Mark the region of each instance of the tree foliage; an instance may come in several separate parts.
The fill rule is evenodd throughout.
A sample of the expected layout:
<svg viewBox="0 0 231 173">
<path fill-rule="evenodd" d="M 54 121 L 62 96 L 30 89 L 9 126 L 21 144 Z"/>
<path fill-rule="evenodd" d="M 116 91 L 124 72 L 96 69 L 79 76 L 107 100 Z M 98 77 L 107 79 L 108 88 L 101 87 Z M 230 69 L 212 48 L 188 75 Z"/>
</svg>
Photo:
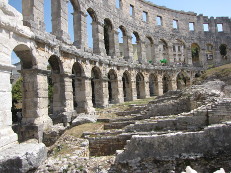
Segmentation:
<svg viewBox="0 0 231 173">
<path fill-rule="evenodd" d="M 23 80 L 22 78 L 19 78 L 13 86 L 12 89 L 12 100 L 13 106 L 18 103 L 22 102 L 22 92 L 21 88 Z"/>
</svg>

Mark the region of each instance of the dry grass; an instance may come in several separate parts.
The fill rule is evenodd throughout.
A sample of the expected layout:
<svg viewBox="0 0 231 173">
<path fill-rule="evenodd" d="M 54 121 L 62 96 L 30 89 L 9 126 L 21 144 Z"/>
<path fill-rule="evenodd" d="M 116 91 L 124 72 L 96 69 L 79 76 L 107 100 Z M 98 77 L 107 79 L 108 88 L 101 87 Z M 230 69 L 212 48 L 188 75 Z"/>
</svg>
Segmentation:
<svg viewBox="0 0 231 173">
<path fill-rule="evenodd" d="M 68 130 L 67 130 L 65 134 L 73 136 L 79 138 L 82 136 L 83 132 L 95 132 L 103 130 L 104 123 L 100 123 L 96 122 L 98 123 L 90 123 L 77 126 L 72 128 Z"/>
<path fill-rule="evenodd" d="M 203 79 L 207 79 L 207 78 L 212 76 L 219 77 L 226 77 L 230 75 L 231 73 L 231 64 L 227 64 L 225 65 L 213 68 L 210 69 L 205 72 L 201 77 Z"/>
</svg>

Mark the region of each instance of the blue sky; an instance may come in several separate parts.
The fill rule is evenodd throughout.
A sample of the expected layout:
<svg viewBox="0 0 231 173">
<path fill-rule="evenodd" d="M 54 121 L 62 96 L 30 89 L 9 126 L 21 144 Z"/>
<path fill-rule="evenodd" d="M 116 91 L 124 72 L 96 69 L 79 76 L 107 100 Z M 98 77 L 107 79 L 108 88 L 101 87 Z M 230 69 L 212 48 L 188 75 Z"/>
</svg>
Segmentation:
<svg viewBox="0 0 231 173">
<path fill-rule="evenodd" d="M 179 10 L 188 11 L 192 11 L 198 14 L 202 14 L 205 16 L 221 17 L 226 16 L 231 17 L 231 0 L 219 0 L 221 1 L 215 0 L 148 0 L 153 3 L 161 6 L 165 6 L 172 9 Z M 51 8 L 50 1 L 52 0 L 44 0 L 45 4 L 45 13 L 46 11 L 45 18 L 46 30 L 47 32 L 51 32 Z M 9 0 L 9 3 L 19 11 L 21 12 L 22 10 L 21 0 Z M 69 33 L 74 33 L 72 32 L 73 26 L 72 17 L 70 13 L 69 14 Z M 12 63 L 15 63 L 19 61 L 14 53 L 12 53 Z M 89 45 L 89 47 L 92 47 L 92 39 L 90 35 L 88 39 Z M 88 26 L 90 26 L 91 20 L 90 16 L 89 18 L 88 16 Z M 73 11 L 72 7 L 69 3 L 69 11 Z M 88 33 L 91 33 L 90 29 L 92 28 L 88 27 Z M 73 42 L 73 34 L 71 34 L 71 38 Z"/>
</svg>

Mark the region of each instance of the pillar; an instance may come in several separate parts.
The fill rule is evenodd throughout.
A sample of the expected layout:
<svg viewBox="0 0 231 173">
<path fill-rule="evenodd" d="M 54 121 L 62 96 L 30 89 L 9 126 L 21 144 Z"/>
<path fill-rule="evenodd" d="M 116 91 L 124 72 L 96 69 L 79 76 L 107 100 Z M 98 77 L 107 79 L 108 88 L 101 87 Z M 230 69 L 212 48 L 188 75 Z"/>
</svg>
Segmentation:
<svg viewBox="0 0 231 173">
<path fill-rule="evenodd" d="M 171 78 L 169 82 L 170 87 L 168 88 L 171 90 L 176 91 L 177 89 L 177 83 L 176 78 Z"/>
<path fill-rule="evenodd" d="M 83 13 L 85 12 L 76 11 L 73 13 L 74 27 L 74 45 L 79 49 L 83 49 L 88 47 L 87 40 L 87 18 L 86 20 L 87 15 Z"/>
<path fill-rule="evenodd" d="M 94 41 L 93 46 L 93 51 L 95 54 L 102 55 L 102 56 L 106 55 L 105 47 L 104 42 L 104 30 L 103 25 L 102 23 L 93 21 L 92 23 L 93 31 L 93 38 L 94 36 L 93 41 Z"/>
<path fill-rule="evenodd" d="M 140 52 L 139 62 L 142 63 L 147 63 L 146 55 L 146 51 L 145 42 L 146 41 L 140 40 L 140 50 L 141 54 Z"/>
<path fill-rule="evenodd" d="M 146 80 L 144 81 L 145 87 L 145 98 L 150 97 L 150 87 L 149 86 L 150 82 L 148 78 L 143 80 Z"/>
<path fill-rule="evenodd" d="M 115 30 L 114 31 L 114 35 L 115 49 L 115 57 L 120 57 L 120 53 L 119 42 L 119 37 L 118 39 L 119 32 Z"/>
<path fill-rule="evenodd" d="M 127 41 L 128 39 L 128 56 L 125 56 L 125 60 L 129 61 L 129 62 L 133 61 L 134 57 L 133 56 L 133 49 L 132 40 L 132 36 L 130 35 L 126 36 L 128 37 Z"/>
<path fill-rule="evenodd" d="M 13 132 L 12 127 L 12 115 L 11 111 L 12 103 L 12 96 L 11 91 L 12 89 L 10 81 L 10 77 L 11 71 L 14 67 L 13 66 L 0 63 L 0 104 L 0 147 L 1 149 L 12 144 L 17 143 L 18 138 L 17 134 Z"/>
<path fill-rule="evenodd" d="M 131 89 L 132 95 L 132 100 L 130 101 L 136 100 L 137 99 L 137 95 L 136 84 L 136 80 L 132 79 L 131 80 L 131 85 L 132 91 Z"/>
<path fill-rule="evenodd" d="M 45 31 L 44 16 L 44 0 L 22 0 L 22 5 L 23 23 L 24 25 L 29 27 L 33 29 L 38 29 L 42 31 Z"/>
<path fill-rule="evenodd" d="M 76 77 L 75 80 L 75 91 L 76 99 L 75 97 L 77 104 L 77 113 L 90 113 L 95 111 L 94 107 L 93 109 L 92 98 L 91 81 L 90 79 L 85 77 Z"/>
<path fill-rule="evenodd" d="M 52 6 L 52 34 L 54 34 L 57 38 L 65 41 L 66 40 L 70 40 L 70 37 L 68 33 L 68 0 L 52 0 L 51 3 L 52 3 L 51 8 Z"/>
<path fill-rule="evenodd" d="M 47 77 L 46 75 L 41 73 L 38 69 L 31 69 L 29 70 L 23 70 L 22 69 L 21 74 L 23 77 L 23 109 L 22 114 L 23 118 L 22 120 L 22 124 L 19 135 L 20 141 L 23 141 L 34 138 L 38 139 L 39 142 L 42 142 L 43 134 L 43 130 L 47 129 L 51 124 L 52 126 L 52 122 L 48 114 L 48 84 Z"/>
<path fill-rule="evenodd" d="M 158 77 L 157 86 L 158 84 L 158 89 L 156 93 L 158 97 L 159 96 L 163 95 L 163 76 L 158 76 L 157 79 Z"/>
<path fill-rule="evenodd" d="M 104 80 L 103 78 L 102 85 L 102 93 L 103 91 L 102 95 L 103 97 L 101 101 L 101 106 L 103 107 L 107 107 L 109 103 L 108 100 L 109 100 L 108 85 L 108 80 L 106 77 Z"/>
<path fill-rule="evenodd" d="M 123 103 L 124 102 L 124 98 L 123 87 L 123 83 L 122 78 L 120 79 L 118 79 L 118 103 Z"/>
</svg>

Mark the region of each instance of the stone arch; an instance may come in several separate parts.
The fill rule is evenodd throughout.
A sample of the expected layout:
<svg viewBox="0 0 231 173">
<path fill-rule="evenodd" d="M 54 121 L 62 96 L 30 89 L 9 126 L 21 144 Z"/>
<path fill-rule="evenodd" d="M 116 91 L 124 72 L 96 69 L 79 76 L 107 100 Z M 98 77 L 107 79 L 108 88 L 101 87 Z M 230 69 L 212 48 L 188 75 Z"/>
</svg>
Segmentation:
<svg viewBox="0 0 231 173">
<path fill-rule="evenodd" d="M 149 36 L 148 35 L 145 39 L 145 43 L 146 53 L 146 59 L 149 63 L 153 63 L 154 61 L 154 54 L 155 56 L 154 48 L 154 44 L 153 39 Z"/>
<path fill-rule="evenodd" d="M 61 74 L 62 67 L 60 66 L 62 65 L 58 56 L 52 55 L 48 60 L 49 65 L 48 65 L 47 69 L 50 70 L 51 70 L 50 73 L 47 78 L 48 78 L 48 92 L 49 90 L 48 96 L 49 114 L 52 114 L 57 115 L 62 112 L 64 111 L 63 108 L 63 99 L 62 95 L 63 91 L 62 85 L 64 81 L 60 74 Z"/>
<path fill-rule="evenodd" d="M 40 142 L 42 141 L 42 137 L 41 132 L 49 126 L 52 122 L 48 115 L 48 101 L 48 96 L 47 98 L 48 92 L 47 90 L 48 86 L 47 79 L 46 75 L 42 74 L 38 69 L 35 69 L 36 60 L 30 48 L 23 44 L 21 44 L 16 46 L 13 50 L 20 59 L 21 63 L 21 67 L 22 85 L 22 117 L 20 125 L 16 130 L 18 132 L 19 142 L 23 142 L 29 139 L 36 138 Z M 41 116 L 43 116 L 42 121 L 37 120 L 42 118 Z M 41 127 L 42 123 L 43 125 L 42 130 Z"/>
<path fill-rule="evenodd" d="M 131 76 L 129 72 L 127 71 L 126 70 L 123 74 L 122 80 L 123 82 L 123 89 L 124 101 L 131 101 L 133 100 L 132 91 L 132 85 Z"/>
<path fill-rule="evenodd" d="M 171 79 L 170 74 L 169 76 L 166 72 L 163 76 L 162 80 L 163 86 L 163 93 L 165 93 L 172 89 L 171 83 Z"/>
<path fill-rule="evenodd" d="M 181 72 L 177 74 L 176 83 L 177 81 L 177 89 L 180 90 L 184 89 L 185 88 L 190 86 L 190 78 L 186 72 L 182 71 Z"/>
<path fill-rule="evenodd" d="M 78 113 L 85 113 L 86 111 L 85 103 L 86 101 L 86 94 L 85 89 L 86 91 L 85 80 L 85 73 L 83 67 L 79 62 L 75 62 L 73 65 L 72 70 L 72 72 L 74 76 L 72 80 L 73 94 L 74 101 L 73 102 L 74 108 L 77 112 Z"/>
<path fill-rule="evenodd" d="M 106 53 L 109 56 L 114 56 L 115 54 L 115 50 L 114 35 L 114 28 L 110 19 L 106 18 L 105 20 L 104 18 L 104 41 Z"/>
<path fill-rule="evenodd" d="M 130 59 L 129 58 L 129 52 L 128 39 L 127 32 L 125 27 L 121 25 L 120 27 L 119 25 L 119 30 L 121 31 L 122 35 L 122 42 L 123 40 L 122 44 L 121 41 L 119 44 L 120 56 L 121 56 L 126 60 Z M 118 39 L 120 40 L 120 38 Z"/>
<path fill-rule="evenodd" d="M 158 78 L 156 74 L 151 73 L 149 76 L 149 86 L 150 96 L 157 96 L 158 94 L 159 89 L 158 82 Z"/>
<path fill-rule="evenodd" d="M 142 53 L 141 40 L 139 35 L 138 32 L 134 31 L 133 33 L 133 37 L 136 37 L 134 38 L 133 39 L 133 55 L 134 57 L 132 58 L 136 61 L 140 61 L 142 58 Z"/>
<path fill-rule="evenodd" d="M 91 79 L 92 95 L 92 102 L 94 107 L 102 107 L 103 105 L 103 87 L 102 74 L 99 68 L 95 66 L 94 66 L 91 71 Z"/>
<path fill-rule="evenodd" d="M 142 99 L 146 98 L 145 91 L 145 83 L 143 74 L 140 72 L 138 74 L 137 72 L 136 79 L 136 85 L 137 95 L 137 99 Z"/>
<path fill-rule="evenodd" d="M 109 99 L 109 103 L 116 104 L 114 103 L 118 103 L 118 78 L 116 73 L 115 70 L 111 69 L 108 73 L 108 83 Z"/>
<path fill-rule="evenodd" d="M 227 50 L 228 52 L 227 45 L 225 44 L 221 44 L 219 47 L 219 51 L 222 58 L 227 59 Z"/>
<path fill-rule="evenodd" d="M 97 53 L 95 54 L 99 53 L 98 42 L 99 42 L 98 29 L 98 19 L 96 13 L 92 8 L 88 8 L 87 11 L 87 12 L 91 18 L 91 22 L 93 23 L 87 25 L 89 26 L 86 27 L 92 27 L 90 28 L 91 32 L 89 32 L 89 28 L 88 30 L 88 34 L 87 32 L 88 38 L 90 37 L 89 34 L 91 34 L 92 39 L 91 37 L 90 41 L 92 41 L 93 51 L 93 53 Z M 88 46 L 91 47 L 89 46 L 90 44 L 88 41 Z"/>
<path fill-rule="evenodd" d="M 212 66 L 212 64 L 214 60 L 214 46 L 212 44 L 208 43 L 206 45 L 206 59 L 209 65 L 210 63 Z"/>
<path fill-rule="evenodd" d="M 185 51 L 186 51 L 185 48 L 185 44 L 182 40 L 178 39 L 176 39 L 173 44 L 173 59 L 174 63 L 181 65 L 186 63 L 187 60 L 186 59 L 185 54 L 186 56 Z"/>
<path fill-rule="evenodd" d="M 192 62 L 194 66 L 200 66 L 200 48 L 198 44 L 196 43 L 192 43 L 191 48 L 192 58 Z"/>
<path fill-rule="evenodd" d="M 158 43 L 158 49 L 159 55 L 157 60 L 159 63 L 161 59 L 162 60 L 166 59 L 168 63 L 169 61 L 168 50 L 168 46 L 167 42 L 163 39 L 160 39 Z"/>
</svg>

